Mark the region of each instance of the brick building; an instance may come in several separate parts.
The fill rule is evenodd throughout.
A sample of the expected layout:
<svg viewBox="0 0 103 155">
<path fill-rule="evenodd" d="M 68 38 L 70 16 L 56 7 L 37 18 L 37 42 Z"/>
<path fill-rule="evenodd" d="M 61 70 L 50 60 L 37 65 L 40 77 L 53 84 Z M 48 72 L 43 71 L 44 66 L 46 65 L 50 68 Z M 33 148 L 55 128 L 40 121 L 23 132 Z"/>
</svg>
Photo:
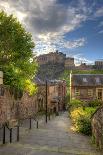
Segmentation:
<svg viewBox="0 0 103 155">
<path fill-rule="evenodd" d="M 73 99 L 78 99 L 87 101 L 96 99 L 96 98 L 102 101 L 103 101 L 103 74 L 71 74 L 70 77 L 70 98 Z"/>
</svg>

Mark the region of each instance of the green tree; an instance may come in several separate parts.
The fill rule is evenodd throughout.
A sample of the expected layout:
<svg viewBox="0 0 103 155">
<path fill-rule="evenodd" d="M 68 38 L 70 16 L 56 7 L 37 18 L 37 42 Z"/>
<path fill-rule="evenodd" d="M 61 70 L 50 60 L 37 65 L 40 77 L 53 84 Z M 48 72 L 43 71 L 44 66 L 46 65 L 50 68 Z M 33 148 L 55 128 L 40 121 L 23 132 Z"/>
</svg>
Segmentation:
<svg viewBox="0 0 103 155">
<path fill-rule="evenodd" d="M 32 82 L 32 80 L 36 72 L 37 68 L 37 63 L 34 61 L 33 56 L 34 42 L 33 42 L 31 34 L 25 31 L 25 30 L 23 27 L 16 18 L 13 17 L 13 15 L 7 15 L 4 11 L 0 12 L 0 66 L 1 70 L 4 72 L 4 84 L 9 85 L 12 87 L 14 87 L 23 90 L 28 90 L 31 94 L 34 90 L 35 92 L 35 86 Z"/>
<path fill-rule="evenodd" d="M 63 70 L 65 71 L 61 74 L 60 78 L 61 80 L 65 80 L 66 82 L 67 92 L 65 100 L 65 101 L 67 105 L 70 101 L 70 72 L 72 71 L 68 70 Z"/>
</svg>

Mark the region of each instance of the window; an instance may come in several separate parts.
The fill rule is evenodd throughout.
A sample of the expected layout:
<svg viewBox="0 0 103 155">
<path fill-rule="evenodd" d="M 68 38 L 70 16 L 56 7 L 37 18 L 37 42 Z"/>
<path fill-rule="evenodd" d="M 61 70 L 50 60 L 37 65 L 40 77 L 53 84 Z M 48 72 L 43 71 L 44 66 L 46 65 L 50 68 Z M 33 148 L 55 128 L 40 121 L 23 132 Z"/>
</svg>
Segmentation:
<svg viewBox="0 0 103 155">
<path fill-rule="evenodd" d="M 75 90 L 75 94 L 76 96 L 80 96 L 80 91 L 77 87 Z"/>
<path fill-rule="evenodd" d="M 85 78 L 83 78 L 83 82 L 87 82 L 87 79 Z"/>
<path fill-rule="evenodd" d="M 99 83 L 100 81 L 100 79 L 98 78 L 96 78 L 96 83 Z"/>
<path fill-rule="evenodd" d="M 88 89 L 88 95 L 89 97 L 93 97 L 93 90 L 92 89 Z"/>
</svg>

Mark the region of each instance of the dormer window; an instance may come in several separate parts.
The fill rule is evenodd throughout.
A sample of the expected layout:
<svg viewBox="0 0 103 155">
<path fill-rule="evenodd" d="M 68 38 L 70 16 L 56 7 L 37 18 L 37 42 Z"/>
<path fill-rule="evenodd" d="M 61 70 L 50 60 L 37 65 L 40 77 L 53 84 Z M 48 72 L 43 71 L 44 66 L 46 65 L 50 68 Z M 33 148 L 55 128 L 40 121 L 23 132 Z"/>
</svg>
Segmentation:
<svg viewBox="0 0 103 155">
<path fill-rule="evenodd" d="M 87 79 L 85 78 L 83 78 L 83 82 L 87 82 Z"/>
<path fill-rule="evenodd" d="M 100 80 L 97 76 L 96 81 L 97 84 L 98 82 L 99 84 Z"/>
</svg>

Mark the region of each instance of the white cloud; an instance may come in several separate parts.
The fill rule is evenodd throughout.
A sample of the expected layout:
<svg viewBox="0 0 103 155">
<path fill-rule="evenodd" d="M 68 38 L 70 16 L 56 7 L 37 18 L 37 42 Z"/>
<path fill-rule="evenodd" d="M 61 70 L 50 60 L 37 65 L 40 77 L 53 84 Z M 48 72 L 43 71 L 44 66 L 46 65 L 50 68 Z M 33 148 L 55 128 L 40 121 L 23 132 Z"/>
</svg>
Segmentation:
<svg viewBox="0 0 103 155">
<path fill-rule="evenodd" d="M 84 54 L 79 53 L 78 54 L 74 54 L 74 56 L 73 56 L 75 59 L 75 63 L 76 65 L 80 65 L 82 63 L 91 64 L 95 63 L 94 62 L 87 59 L 82 55 Z"/>
<path fill-rule="evenodd" d="M 36 51 L 41 54 L 42 53 L 51 51 L 55 51 L 56 48 L 60 49 L 64 48 L 69 49 L 77 48 L 85 45 L 86 42 L 84 37 L 73 40 L 68 40 L 64 37 L 66 33 L 67 33 L 71 32 L 82 26 L 83 22 L 84 22 L 89 19 L 88 18 L 92 11 L 92 6 L 87 5 L 86 1 L 82 0 L 77 0 L 77 3 L 68 5 L 69 6 L 64 6 L 63 4 L 57 3 L 57 0 L 0 0 L 0 8 L 4 10 L 9 14 L 13 13 L 24 25 L 28 31 L 32 33 L 34 41 L 36 45 L 35 51 Z"/>
<path fill-rule="evenodd" d="M 103 5 L 102 7 L 97 9 L 94 15 L 96 17 L 102 17 L 103 15 Z"/>
<path fill-rule="evenodd" d="M 81 39 L 76 39 L 78 40 L 64 42 L 64 47 L 70 49 L 77 48 L 85 45 L 86 42 L 84 38 L 79 38 Z"/>
<path fill-rule="evenodd" d="M 102 34 L 103 34 L 103 30 L 101 30 L 97 33 Z"/>
</svg>

